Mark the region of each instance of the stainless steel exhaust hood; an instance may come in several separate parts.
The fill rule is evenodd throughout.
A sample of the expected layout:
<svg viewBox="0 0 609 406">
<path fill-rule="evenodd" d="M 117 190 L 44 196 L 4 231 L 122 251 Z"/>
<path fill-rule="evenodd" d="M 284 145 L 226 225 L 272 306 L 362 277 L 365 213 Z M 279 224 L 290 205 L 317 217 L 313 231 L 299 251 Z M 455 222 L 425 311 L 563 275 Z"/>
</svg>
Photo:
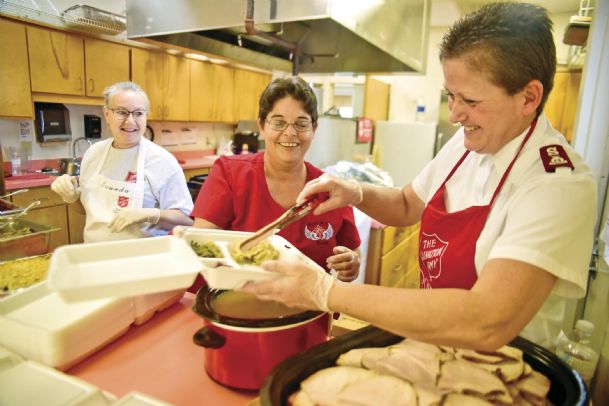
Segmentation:
<svg viewBox="0 0 609 406">
<path fill-rule="evenodd" d="M 269 70 L 291 71 L 295 73 L 327 73 L 344 72 L 363 73 L 424 72 L 426 67 L 427 49 L 431 7 L 429 0 L 197 0 L 127 0 L 127 36 L 131 39 L 147 38 L 168 44 L 226 58 L 230 60 Z"/>
</svg>

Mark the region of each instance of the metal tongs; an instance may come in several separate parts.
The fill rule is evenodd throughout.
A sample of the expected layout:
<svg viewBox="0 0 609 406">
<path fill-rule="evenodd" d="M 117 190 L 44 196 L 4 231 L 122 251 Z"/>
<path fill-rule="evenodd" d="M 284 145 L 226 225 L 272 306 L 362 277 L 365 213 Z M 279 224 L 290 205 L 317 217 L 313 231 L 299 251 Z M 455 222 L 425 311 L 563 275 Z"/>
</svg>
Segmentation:
<svg viewBox="0 0 609 406">
<path fill-rule="evenodd" d="M 328 193 L 321 193 L 310 198 L 299 204 L 294 205 L 290 208 L 274 221 L 256 231 L 254 235 L 240 242 L 237 247 L 240 251 L 246 251 L 252 248 L 270 236 L 275 234 L 280 230 L 292 223 L 299 220 L 308 214 L 329 197 Z"/>
</svg>

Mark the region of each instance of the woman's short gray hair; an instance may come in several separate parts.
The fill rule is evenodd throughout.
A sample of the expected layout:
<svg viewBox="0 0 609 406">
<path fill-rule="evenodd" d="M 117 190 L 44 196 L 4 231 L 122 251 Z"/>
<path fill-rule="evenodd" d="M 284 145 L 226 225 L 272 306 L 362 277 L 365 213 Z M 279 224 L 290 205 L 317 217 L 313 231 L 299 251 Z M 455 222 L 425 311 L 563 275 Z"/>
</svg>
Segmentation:
<svg viewBox="0 0 609 406">
<path fill-rule="evenodd" d="M 109 86 L 105 88 L 103 92 L 104 102 L 105 107 L 109 108 L 110 107 L 109 103 L 112 96 L 119 92 L 124 91 L 133 91 L 141 94 L 145 98 L 146 104 L 146 108 L 148 111 L 150 104 L 149 99 L 145 91 L 137 84 L 128 80 L 123 82 L 118 82 Z"/>
</svg>

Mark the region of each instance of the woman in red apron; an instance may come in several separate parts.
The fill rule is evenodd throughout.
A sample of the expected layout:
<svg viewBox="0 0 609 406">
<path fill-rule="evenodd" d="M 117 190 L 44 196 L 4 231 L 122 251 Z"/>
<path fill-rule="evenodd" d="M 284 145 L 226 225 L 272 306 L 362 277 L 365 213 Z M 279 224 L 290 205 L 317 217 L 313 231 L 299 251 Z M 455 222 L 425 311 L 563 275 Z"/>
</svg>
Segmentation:
<svg viewBox="0 0 609 406">
<path fill-rule="evenodd" d="M 596 216 L 596 188 L 592 172 L 543 114 L 543 108 L 552 87 L 556 66 L 555 47 L 547 11 L 541 7 L 519 3 L 498 3 L 488 5 L 456 22 L 445 35 L 440 47 L 440 56 L 452 122 L 461 124 L 461 128 L 413 181 L 402 189 L 375 187 L 325 176 L 307 183 L 298 201 L 320 192 L 328 192 L 331 197 L 316 208 L 314 214 L 351 204 L 383 224 L 398 226 L 420 224 L 418 263 L 420 270 L 420 290 L 336 283 L 330 278 L 279 262 L 268 262 L 264 269 L 284 274 L 283 278 L 246 286 L 244 290 L 266 299 L 279 300 L 291 306 L 336 311 L 346 313 L 397 334 L 431 343 L 492 351 L 519 335 L 548 346 L 562 327 L 565 299 L 585 295 L 588 265 Z"/>
</svg>

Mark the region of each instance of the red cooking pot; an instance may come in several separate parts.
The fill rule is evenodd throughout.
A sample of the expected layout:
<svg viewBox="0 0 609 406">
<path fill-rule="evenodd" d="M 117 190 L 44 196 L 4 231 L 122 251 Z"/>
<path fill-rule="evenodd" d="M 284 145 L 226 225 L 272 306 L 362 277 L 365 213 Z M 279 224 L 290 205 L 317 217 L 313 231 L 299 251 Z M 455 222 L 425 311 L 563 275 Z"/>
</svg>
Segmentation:
<svg viewBox="0 0 609 406">
<path fill-rule="evenodd" d="M 204 326 L 193 335 L 193 342 L 205 348 L 205 370 L 212 379 L 227 387 L 244 390 L 258 390 L 271 370 L 286 358 L 328 340 L 329 318 L 327 313 L 315 311 L 301 311 L 288 308 L 276 302 L 262 301 L 248 294 L 240 292 L 211 290 L 205 285 L 198 291 L 193 311 L 204 318 Z"/>
</svg>

